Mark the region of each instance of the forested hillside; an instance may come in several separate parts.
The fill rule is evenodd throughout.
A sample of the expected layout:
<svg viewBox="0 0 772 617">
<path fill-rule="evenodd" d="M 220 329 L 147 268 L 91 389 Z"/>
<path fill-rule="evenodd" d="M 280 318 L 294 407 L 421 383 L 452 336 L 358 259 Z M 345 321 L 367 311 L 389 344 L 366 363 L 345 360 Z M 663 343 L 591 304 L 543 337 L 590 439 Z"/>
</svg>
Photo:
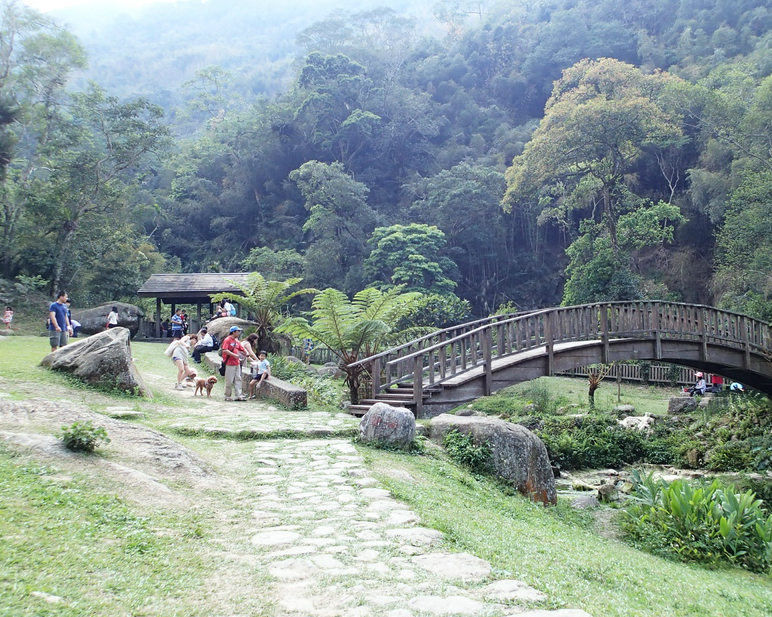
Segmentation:
<svg viewBox="0 0 772 617">
<path fill-rule="evenodd" d="M 713 304 L 772 320 L 768 300 L 772 284 L 772 11 L 763 0 L 520 0 L 498 3 L 441 2 L 429 14 L 412 11 L 410 2 L 396 8 L 352 8 L 319 18 L 289 39 L 286 34 L 317 3 L 265 4 L 243 0 L 161 5 L 140 18 L 76 37 L 43 17 L 4 0 L 0 57 L 6 77 L 0 83 L 3 209 L 0 218 L 1 276 L 65 287 L 88 302 L 129 298 L 150 272 L 256 270 L 273 278 L 302 276 L 304 286 L 338 288 L 349 295 L 369 285 L 404 288 L 439 295 L 448 307 L 456 296 L 469 301 L 475 314 L 485 315 L 502 305 L 525 308 L 600 300 L 666 299 Z M 86 73 L 105 87 L 82 85 Z M 136 91 L 152 96 L 152 101 L 130 96 Z"/>
</svg>

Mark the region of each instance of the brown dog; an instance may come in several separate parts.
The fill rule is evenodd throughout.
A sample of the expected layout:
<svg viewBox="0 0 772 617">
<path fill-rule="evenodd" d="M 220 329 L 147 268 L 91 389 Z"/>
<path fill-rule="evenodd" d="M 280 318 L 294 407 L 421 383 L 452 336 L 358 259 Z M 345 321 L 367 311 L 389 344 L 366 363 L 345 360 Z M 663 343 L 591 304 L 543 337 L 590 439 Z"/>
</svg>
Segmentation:
<svg viewBox="0 0 772 617">
<path fill-rule="evenodd" d="M 212 376 L 206 379 L 202 378 L 196 378 L 196 388 L 194 392 L 194 396 L 200 393 L 203 397 L 205 388 L 207 397 L 211 397 L 211 391 L 214 385 L 218 381 L 216 377 Z"/>
</svg>

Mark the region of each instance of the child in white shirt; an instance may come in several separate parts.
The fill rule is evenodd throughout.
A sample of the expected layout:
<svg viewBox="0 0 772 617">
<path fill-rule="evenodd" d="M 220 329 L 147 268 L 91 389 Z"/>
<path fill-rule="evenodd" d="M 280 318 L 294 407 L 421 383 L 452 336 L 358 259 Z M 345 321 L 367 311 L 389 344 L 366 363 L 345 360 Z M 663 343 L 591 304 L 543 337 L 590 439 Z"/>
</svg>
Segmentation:
<svg viewBox="0 0 772 617">
<path fill-rule="evenodd" d="M 271 370 L 270 368 L 270 364 L 267 359 L 267 352 L 261 350 L 258 355 L 258 362 L 253 363 L 253 368 L 252 379 L 249 384 L 249 398 L 256 398 L 256 391 L 264 379 L 265 380 L 270 379 Z"/>
</svg>

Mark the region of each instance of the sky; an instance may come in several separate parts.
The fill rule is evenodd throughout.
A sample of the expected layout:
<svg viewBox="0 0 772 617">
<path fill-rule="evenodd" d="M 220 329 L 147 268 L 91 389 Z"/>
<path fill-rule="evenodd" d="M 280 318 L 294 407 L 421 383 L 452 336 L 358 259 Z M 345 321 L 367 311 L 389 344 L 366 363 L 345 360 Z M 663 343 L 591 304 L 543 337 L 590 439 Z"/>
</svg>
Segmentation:
<svg viewBox="0 0 772 617">
<path fill-rule="evenodd" d="M 170 2 L 175 0 L 23 0 L 24 4 L 32 7 L 44 12 L 73 6 L 93 4 L 111 4 L 117 6 L 125 6 L 134 7 L 159 2 Z"/>
</svg>

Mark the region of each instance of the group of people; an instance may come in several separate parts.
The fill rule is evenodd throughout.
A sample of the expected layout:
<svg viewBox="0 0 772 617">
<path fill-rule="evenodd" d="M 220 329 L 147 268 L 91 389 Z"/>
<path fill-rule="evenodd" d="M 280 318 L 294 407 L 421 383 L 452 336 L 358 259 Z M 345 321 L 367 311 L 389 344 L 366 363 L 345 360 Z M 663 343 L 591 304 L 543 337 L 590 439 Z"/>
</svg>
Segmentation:
<svg viewBox="0 0 772 617">
<path fill-rule="evenodd" d="M 229 335 L 222 343 L 222 360 L 225 366 L 225 401 L 240 401 L 245 400 L 243 375 L 244 369 L 249 368 L 250 380 L 248 384 L 248 398 L 255 398 L 257 389 L 264 380 L 270 379 L 270 364 L 267 359 L 267 353 L 261 349 L 257 354 L 253 351 L 259 337 L 254 334 L 249 335 L 245 341 L 239 340 L 244 330 L 238 326 L 232 326 L 229 331 Z"/>
<path fill-rule="evenodd" d="M 709 387 L 703 373 L 699 371 L 695 373 L 695 385 L 684 389 L 692 396 L 699 395 L 704 395 L 707 393 L 718 393 L 724 391 L 724 385 L 723 378 L 715 374 L 711 376 L 711 383 Z M 744 386 L 738 382 L 731 382 L 728 388 L 730 392 L 739 393 L 745 392 Z"/>
<path fill-rule="evenodd" d="M 187 314 L 181 309 L 176 309 L 170 319 L 164 320 L 161 324 L 161 336 L 164 338 L 168 337 L 172 338 L 184 336 L 188 334 L 189 323 Z M 208 321 L 223 317 L 236 316 L 236 310 L 233 304 L 227 299 L 223 299 L 217 305 L 212 317 Z"/>
<path fill-rule="evenodd" d="M 224 377 L 225 381 L 225 401 L 241 401 L 256 397 L 257 389 L 264 380 L 270 379 L 270 365 L 265 351 L 254 352 L 258 337 L 253 333 L 243 341 L 239 340 L 244 330 L 238 326 L 231 326 L 228 337 L 224 339 L 221 345 L 222 353 L 222 361 L 225 367 Z M 201 355 L 214 349 L 214 341 L 205 325 L 197 334 L 182 336 L 182 329 L 177 329 L 174 339 L 167 349 L 167 353 L 171 358 L 178 370 L 175 389 L 182 390 L 187 386 L 193 386 L 198 373 L 190 365 L 190 356 L 197 363 L 201 363 Z M 250 379 L 245 395 L 243 374 L 246 369 L 249 373 Z"/>
</svg>

